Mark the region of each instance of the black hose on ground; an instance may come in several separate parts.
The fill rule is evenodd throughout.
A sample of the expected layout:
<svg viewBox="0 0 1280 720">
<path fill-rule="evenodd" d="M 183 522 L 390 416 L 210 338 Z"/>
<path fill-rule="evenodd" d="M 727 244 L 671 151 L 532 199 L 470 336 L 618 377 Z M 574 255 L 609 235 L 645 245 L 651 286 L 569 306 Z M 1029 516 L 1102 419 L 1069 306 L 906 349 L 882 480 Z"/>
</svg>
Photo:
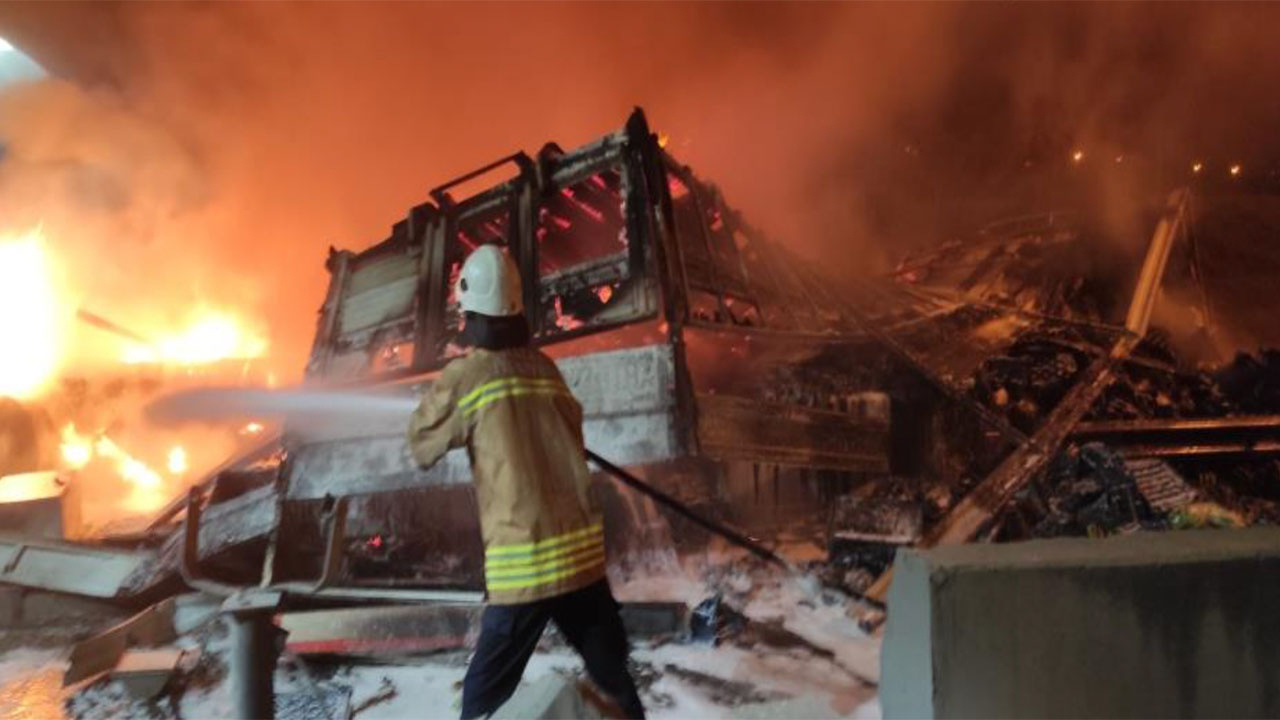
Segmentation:
<svg viewBox="0 0 1280 720">
<path fill-rule="evenodd" d="M 648 496 L 663 506 L 711 532 L 721 536 L 758 557 L 787 569 L 792 569 L 789 563 L 773 552 L 735 530 L 695 513 L 683 504 L 598 455 L 587 448 L 586 457 L 598 466 L 628 486 Z"/>
<path fill-rule="evenodd" d="M 687 506 L 590 450 L 585 449 L 586 457 L 592 462 L 627 486 L 651 498 L 659 504 L 711 532 L 724 538 L 764 560 L 776 565 L 793 574 L 804 577 L 809 575 L 759 543 L 729 527 L 704 517 L 691 510 Z M 878 609 L 884 609 L 884 604 L 879 601 L 848 590 L 840 590 L 840 592 L 849 594 L 859 601 Z"/>
</svg>

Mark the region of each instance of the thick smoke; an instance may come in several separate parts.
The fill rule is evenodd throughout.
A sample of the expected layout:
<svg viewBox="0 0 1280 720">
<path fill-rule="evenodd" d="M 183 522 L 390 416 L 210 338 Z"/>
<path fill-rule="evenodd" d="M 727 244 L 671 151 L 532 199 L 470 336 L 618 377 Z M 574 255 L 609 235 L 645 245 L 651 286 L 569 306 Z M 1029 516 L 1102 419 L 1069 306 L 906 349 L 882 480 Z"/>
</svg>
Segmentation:
<svg viewBox="0 0 1280 720">
<path fill-rule="evenodd" d="M 375 241 L 433 186 L 514 149 L 535 150 L 548 139 L 572 147 L 620 125 L 632 105 L 643 105 L 678 157 L 712 180 L 758 225 L 800 250 L 851 269 L 883 270 L 899 252 L 1007 213 L 1100 204 L 1122 236 L 1138 232 L 1140 200 L 1183 180 L 1195 158 L 1216 173 L 1233 161 L 1261 171 L 1275 147 L 1279 50 L 1270 35 L 1280 8 L 1245 6 L 662 5 L 357 4 L 10 6 L 0 11 L 0 28 L 68 80 L 11 94 L 0 103 L 0 132 L 11 149 L 0 171 L 0 210 L 5 218 L 44 219 L 53 240 L 95 273 L 76 272 L 87 301 L 126 324 L 202 303 L 240 308 L 269 327 L 275 365 L 284 379 L 299 375 L 326 280 L 321 261 L 329 244 L 358 249 Z"/>
</svg>

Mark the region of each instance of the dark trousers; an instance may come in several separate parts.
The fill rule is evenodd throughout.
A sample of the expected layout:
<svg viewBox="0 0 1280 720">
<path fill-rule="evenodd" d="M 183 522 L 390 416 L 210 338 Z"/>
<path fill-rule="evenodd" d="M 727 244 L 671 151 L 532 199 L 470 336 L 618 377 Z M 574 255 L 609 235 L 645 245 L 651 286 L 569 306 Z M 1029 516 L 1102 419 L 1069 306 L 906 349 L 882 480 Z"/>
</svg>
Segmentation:
<svg viewBox="0 0 1280 720">
<path fill-rule="evenodd" d="M 475 652 L 464 679 L 461 717 L 465 720 L 485 716 L 493 712 L 513 694 L 548 621 L 553 621 L 568 642 L 583 658 L 587 672 L 594 683 L 605 692 L 632 718 L 644 718 L 644 712 L 633 681 L 627 669 L 628 643 L 619 613 L 619 606 L 612 595 L 607 581 L 602 581 L 560 596 L 518 605 L 490 605 L 485 609 Z"/>
</svg>

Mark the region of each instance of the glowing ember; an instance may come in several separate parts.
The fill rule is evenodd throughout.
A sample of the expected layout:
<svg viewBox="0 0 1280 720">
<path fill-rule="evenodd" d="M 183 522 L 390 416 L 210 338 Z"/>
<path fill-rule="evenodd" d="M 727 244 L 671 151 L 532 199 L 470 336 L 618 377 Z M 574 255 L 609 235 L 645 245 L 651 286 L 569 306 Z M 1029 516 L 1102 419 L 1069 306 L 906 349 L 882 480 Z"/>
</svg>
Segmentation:
<svg viewBox="0 0 1280 720">
<path fill-rule="evenodd" d="M 264 425 L 256 421 L 254 422 L 250 422 L 242 428 L 241 433 L 247 435 L 260 435 L 265 429 Z"/>
<path fill-rule="evenodd" d="M 1084 154 L 1082 150 L 1077 150 L 1073 152 L 1072 157 L 1073 162 L 1080 163 L 1084 158 Z"/>
<path fill-rule="evenodd" d="M 1233 164 L 1229 170 L 1231 176 L 1238 176 L 1241 172 L 1242 168 L 1240 164 Z"/>
<path fill-rule="evenodd" d="M 658 138 L 658 146 L 665 149 L 669 143 L 669 136 L 666 134 L 660 134 Z"/>
<path fill-rule="evenodd" d="M 61 346 L 59 332 L 60 309 L 59 297 L 53 278 L 53 268 L 39 228 L 16 237 L 0 236 L 0 336 L 5 338 L 6 350 L 0 353 L 0 396 L 30 397 L 46 387 L 58 369 Z"/>
<path fill-rule="evenodd" d="M 160 475 L 143 463 L 127 453 L 109 438 L 103 435 L 97 438 L 94 444 L 94 451 L 96 456 L 114 461 L 118 473 L 125 479 L 137 487 L 150 489 L 162 487 L 163 481 Z"/>
<path fill-rule="evenodd" d="M 90 439 L 79 434 L 73 424 L 69 424 L 62 429 L 61 455 L 66 465 L 73 470 L 83 470 L 93 459 L 108 461 L 115 471 L 129 486 L 129 495 L 123 500 L 122 507 L 134 512 L 149 512 L 161 507 L 168 499 L 168 492 L 161 475 L 131 455 L 102 433 Z M 182 463 L 186 462 L 185 450 L 175 448 L 181 455 Z M 175 457 L 171 450 L 169 461 L 172 470 Z"/>
<path fill-rule="evenodd" d="M 70 469 L 77 470 L 82 468 L 89 463 L 93 456 L 93 449 L 91 440 L 81 436 L 77 433 L 73 424 L 69 424 L 62 429 L 61 436 L 61 452 L 63 460 Z"/>
<path fill-rule="evenodd" d="M 1192 166 L 1192 173 L 1200 173 L 1203 168 L 1203 164 L 1200 162 L 1195 162 Z"/>
<path fill-rule="evenodd" d="M 200 365 L 227 359 L 245 359 L 261 357 L 265 353 L 267 345 L 265 340 L 250 335 L 234 317 L 218 312 L 206 311 L 186 329 L 171 336 L 163 337 L 151 344 L 134 344 L 125 351 L 123 361 L 130 364 L 145 363 L 165 363 L 181 365 Z"/>
<path fill-rule="evenodd" d="M 556 297 L 554 301 L 555 319 L 555 325 L 560 329 L 566 331 L 574 330 L 583 326 L 584 324 L 581 320 L 572 315 L 563 311 L 561 297 Z"/>
<path fill-rule="evenodd" d="M 184 474 L 188 470 L 189 466 L 186 451 L 180 446 L 175 446 L 169 452 L 167 462 L 167 467 L 170 473 L 176 475 Z"/>
<path fill-rule="evenodd" d="M 612 286 L 604 285 L 596 289 L 596 294 L 602 303 L 608 303 L 612 296 L 613 292 Z"/>
</svg>

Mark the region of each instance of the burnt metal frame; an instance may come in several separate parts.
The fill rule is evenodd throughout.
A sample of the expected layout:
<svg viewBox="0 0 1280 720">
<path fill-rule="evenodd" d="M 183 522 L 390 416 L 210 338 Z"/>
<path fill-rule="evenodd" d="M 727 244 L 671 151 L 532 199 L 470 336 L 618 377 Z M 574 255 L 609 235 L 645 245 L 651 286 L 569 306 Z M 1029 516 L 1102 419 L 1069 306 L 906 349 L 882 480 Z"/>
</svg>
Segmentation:
<svg viewBox="0 0 1280 720">
<path fill-rule="evenodd" d="M 1079 422 L 1071 431 L 1070 439 L 1076 442 L 1103 441 L 1126 457 L 1179 457 L 1237 455 L 1261 456 L 1280 453 L 1280 416 L 1273 415 L 1184 419 L 1170 418 L 1139 420 L 1100 420 Z"/>
<path fill-rule="evenodd" d="M 624 218 L 628 240 L 628 275 L 630 279 L 644 279 L 652 265 L 648 260 L 653 237 L 642 217 L 648 208 L 644 194 L 639 192 L 632 166 L 634 159 L 627 151 L 634 139 L 625 131 L 610 134 L 595 142 L 566 154 L 553 145 L 547 145 L 540 154 L 540 180 L 537 202 L 530 205 L 531 217 L 542 207 L 541 197 L 568 187 L 605 170 L 615 169 L 621 177 L 626 211 Z M 522 258 L 522 277 L 536 278 L 535 282 L 526 285 L 526 307 L 538 307 L 537 317 L 530 317 L 536 344 L 544 345 L 610 330 L 625 325 L 652 319 L 658 312 L 654 306 L 621 321 L 589 325 L 547 335 L 541 306 L 542 280 L 539 270 L 539 245 L 533 237 L 535 223 L 531 223 L 528 258 Z"/>
<path fill-rule="evenodd" d="M 542 284 L 538 271 L 537 214 L 545 196 L 609 168 L 621 173 L 631 279 L 654 284 L 642 289 L 641 310 L 616 321 L 547 334 L 543 312 L 529 313 L 537 345 L 549 345 L 663 317 L 665 333 L 675 361 L 675 414 L 680 424 L 676 431 L 688 454 L 698 454 L 698 408 L 685 350 L 685 328 L 747 328 L 784 334 L 841 336 L 856 328 L 847 327 L 823 334 L 823 319 L 836 312 L 824 313 L 802 263 L 769 242 L 725 203 L 717 189 L 702 182 L 663 150 L 638 108 L 622 129 L 566 154 L 553 145 L 545 146 L 535 162 L 522 153 L 513 154 L 431 190 L 432 203 L 418 206 L 410 213 L 408 242 L 422 249 L 414 333 L 414 354 L 410 368 L 358 378 L 357 384 L 378 384 L 433 372 L 445 363 L 438 351 L 445 332 L 450 246 L 459 226 L 475 214 L 506 206 L 509 220 L 507 242 L 525 277 L 526 306 L 541 308 Z M 707 256 L 706 279 L 719 306 L 722 323 L 691 318 L 691 288 L 685 243 L 700 242 Z M 692 195 L 697 218 L 697 237 L 683 237 L 675 221 L 668 174 L 685 183 Z M 449 190 L 514 162 L 519 175 L 457 202 Z M 317 355 L 331 356 L 333 314 L 341 310 L 341 289 L 331 286 L 320 328 L 328 333 L 317 335 Z M 754 308 L 756 323 L 744 326 L 728 309 L 728 298 Z M 344 284 L 351 273 L 344 272 L 354 256 L 340 254 L 333 264 L 334 285 Z M 707 203 L 713 204 L 727 235 L 713 242 Z M 758 256 L 749 268 L 736 234 L 744 235 Z M 736 269 L 723 266 L 736 261 Z"/>
<path fill-rule="evenodd" d="M 331 279 L 317 325 L 317 331 L 307 369 L 308 376 L 323 376 L 330 370 L 333 359 L 339 356 L 338 347 L 342 314 L 345 308 L 345 296 L 353 275 L 359 268 L 354 266 L 378 260 L 397 253 L 411 253 L 421 247 L 421 257 L 426 258 L 428 248 L 421 246 L 420 236 L 428 232 L 435 209 L 428 204 L 414 207 L 404 223 L 408 237 L 403 240 L 396 235 L 374 247 L 360 253 L 332 250 L 325 266 L 330 270 Z M 389 328 L 407 324 L 412 328 L 402 339 L 416 341 L 418 325 L 416 316 L 421 305 L 420 293 L 415 293 L 407 312 L 400 316 L 385 318 L 373 326 L 360 329 L 357 333 L 368 333 L 372 337 Z"/>
<path fill-rule="evenodd" d="M 660 152 L 660 161 L 665 172 L 662 176 L 662 190 L 669 204 L 673 205 L 665 173 L 673 175 L 688 189 L 698 220 L 698 238 L 681 238 L 673 244 L 673 250 L 678 256 L 680 288 L 684 295 L 684 324 L 708 324 L 740 327 L 726 303 L 730 298 L 744 302 L 755 308 L 757 318 L 765 324 L 765 316 L 760 300 L 759 288 L 755 288 L 741 251 L 730 239 L 730 250 L 737 262 L 743 286 L 740 290 L 729 290 L 721 279 L 725 269 L 720 267 L 721 253 L 715 249 L 706 213 L 709 206 L 717 208 L 731 236 L 735 231 L 742 231 L 754 244 L 767 245 L 754 230 L 741 221 L 740 217 L 726 205 L 718 191 L 699 180 L 688 166 L 681 164 L 664 151 Z M 710 288 L 698 288 L 698 292 L 705 292 L 713 295 L 724 321 L 719 323 L 706 323 L 690 316 L 691 309 L 688 301 L 693 295 L 694 289 L 690 284 L 685 242 L 698 242 L 707 258 L 707 281 Z"/>
<path fill-rule="evenodd" d="M 494 202 L 507 202 L 510 214 L 508 242 L 525 278 L 526 307 L 540 307 L 541 279 L 537 271 L 537 248 L 534 233 L 541 194 L 581 180 L 604 169 L 615 169 L 622 175 L 631 278 L 654 283 L 644 290 L 644 311 L 615 321 L 534 337 L 541 347 L 662 317 L 675 365 L 674 401 L 678 436 L 687 454 L 697 454 L 696 405 L 684 347 L 683 325 L 688 313 L 687 298 L 678 265 L 680 254 L 665 177 L 667 164 L 640 108 L 634 110 L 623 129 L 565 154 L 549 143 L 535 163 L 522 153 L 513 154 L 433 189 L 432 202 L 414 207 L 407 221 L 407 242 L 422 248 L 413 321 L 414 356 L 408 368 L 347 379 L 329 380 L 337 385 L 373 385 L 406 381 L 438 370 L 445 362 L 435 350 L 443 337 L 448 286 L 448 244 L 461 220 Z M 361 254 L 332 250 L 329 266 L 331 280 L 308 367 L 308 377 L 323 382 L 334 353 L 334 335 L 351 262 Z M 519 176 L 456 203 L 447 191 L 482 176 L 512 162 L 520 168 Z M 541 330 L 541 313 L 535 313 L 533 332 Z"/>
<path fill-rule="evenodd" d="M 439 369 L 445 362 L 436 351 L 445 334 L 445 308 L 448 289 L 449 245 L 459 226 L 471 217 L 505 203 L 509 212 L 508 245 L 528 281 L 524 287 L 526 307 L 540 307 L 541 280 L 537 272 L 537 248 L 534 231 L 543 193 L 552 192 L 606 169 L 615 169 L 622 175 L 628 240 L 629 277 L 640 279 L 651 276 L 658 285 L 657 297 L 645 300 L 643 311 L 615 321 L 544 335 L 540 313 L 530 313 L 536 345 L 548 345 L 656 318 L 670 302 L 670 284 L 663 280 L 658 258 L 667 254 L 659 245 L 675 246 L 673 230 L 664 227 L 666 215 L 658 205 L 669 202 L 663 185 L 653 182 L 657 146 L 640 109 L 635 110 L 624 129 L 581 148 L 535 162 L 522 152 L 510 155 L 432 189 L 432 201 L 412 208 L 405 222 L 408 248 L 421 248 L 417 293 L 411 314 L 390 322 L 412 321 L 414 353 L 408 368 L 359 377 L 357 384 L 376 384 Z M 350 279 L 352 263 L 398 244 L 394 238 L 360 253 L 332 250 L 327 264 L 331 277 L 307 370 L 310 378 L 323 379 L 335 354 L 335 343 L 345 289 Z M 519 168 L 518 176 L 457 202 L 448 191 L 512 163 Z M 682 297 L 674 307 L 684 308 Z"/>
<path fill-rule="evenodd" d="M 527 214 L 521 211 L 521 205 L 526 205 L 530 185 L 535 184 L 532 161 L 523 153 L 517 153 L 461 176 L 433 189 L 429 194 L 438 205 L 440 215 L 433 234 L 428 235 L 430 260 L 425 262 L 421 283 L 427 287 L 419 289 L 419 298 L 426 289 L 426 304 L 420 319 L 420 334 L 424 343 L 415 349 L 412 370 L 418 372 L 434 369 L 442 364 L 436 351 L 445 336 L 445 315 L 451 259 L 447 255 L 461 225 L 469 218 L 505 206 L 508 218 L 507 239 L 509 251 L 523 262 L 531 231 L 526 223 Z M 453 199 L 447 190 L 493 171 L 513 162 L 521 171 L 516 177 L 478 193 L 460 202 Z"/>
</svg>

